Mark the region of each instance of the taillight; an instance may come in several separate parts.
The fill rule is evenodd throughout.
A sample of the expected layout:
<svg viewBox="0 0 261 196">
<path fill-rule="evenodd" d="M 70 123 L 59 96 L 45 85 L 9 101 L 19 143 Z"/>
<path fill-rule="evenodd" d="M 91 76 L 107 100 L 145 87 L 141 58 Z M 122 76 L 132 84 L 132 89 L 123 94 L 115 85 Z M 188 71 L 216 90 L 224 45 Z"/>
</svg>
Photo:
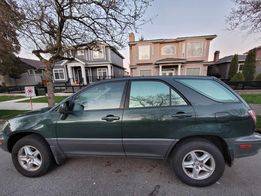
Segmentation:
<svg viewBox="0 0 261 196">
<path fill-rule="evenodd" d="M 249 114 L 252 118 L 255 123 L 256 123 L 256 114 L 254 110 L 249 110 L 248 112 Z"/>
</svg>

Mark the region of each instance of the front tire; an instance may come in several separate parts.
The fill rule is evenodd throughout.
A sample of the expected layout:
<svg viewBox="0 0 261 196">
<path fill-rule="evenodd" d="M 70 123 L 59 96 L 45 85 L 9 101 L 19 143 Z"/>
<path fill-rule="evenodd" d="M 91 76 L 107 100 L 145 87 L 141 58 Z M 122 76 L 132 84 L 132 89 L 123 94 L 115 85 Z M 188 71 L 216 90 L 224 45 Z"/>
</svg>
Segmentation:
<svg viewBox="0 0 261 196">
<path fill-rule="evenodd" d="M 30 177 L 38 177 L 43 175 L 46 174 L 51 167 L 53 162 L 53 159 L 51 151 L 48 145 L 44 139 L 39 136 L 35 135 L 28 135 L 17 141 L 12 149 L 12 160 L 14 165 L 18 172 L 25 176 Z"/>
<path fill-rule="evenodd" d="M 191 186 L 195 186 L 202 187 L 211 185 L 218 181 L 223 174 L 225 167 L 225 161 L 223 155 L 217 146 L 205 139 L 192 139 L 184 142 L 180 144 L 175 148 L 171 158 L 170 163 L 177 177 L 183 182 Z"/>
</svg>

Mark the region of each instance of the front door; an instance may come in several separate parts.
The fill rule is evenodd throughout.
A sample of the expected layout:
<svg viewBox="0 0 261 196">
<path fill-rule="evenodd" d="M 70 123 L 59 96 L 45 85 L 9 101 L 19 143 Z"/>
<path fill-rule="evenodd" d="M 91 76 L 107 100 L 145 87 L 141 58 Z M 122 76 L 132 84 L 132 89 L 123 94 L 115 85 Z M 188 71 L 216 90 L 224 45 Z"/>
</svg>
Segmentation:
<svg viewBox="0 0 261 196">
<path fill-rule="evenodd" d="M 177 75 L 175 70 L 173 67 L 172 69 L 164 70 L 162 70 L 162 75 L 169 76 Z"/>
<path fill-rule="evenodd" d="M 127 156 L 142 156 L 158 158 L 163 158 L 168 151 L 170 146 L 174 145 L 177 140 L 177 135 L 188 127 L 192 126 L 195 122 L 195 115 L 192 107 L 177 91 L 167 84 L 159 80 L 135 80 L 131 82 L 129 100 L 123 116 L 123 145 Z"/>
<path fill-rule="evenodd" d="M 63 151 L 68 155 L 124 155 L 122 144 L 121 123 L 123 111 L 123 94 L 125 87 L 125 81 L 117 81 L 113 82 L 107 82 L 91 86 L 76 96 L 74 100 L 74 108 L 73 113 L 69 115 L 65 120 L 58 120 L 57 125 L 57 132 L 58 142 Z"/>
</svg>

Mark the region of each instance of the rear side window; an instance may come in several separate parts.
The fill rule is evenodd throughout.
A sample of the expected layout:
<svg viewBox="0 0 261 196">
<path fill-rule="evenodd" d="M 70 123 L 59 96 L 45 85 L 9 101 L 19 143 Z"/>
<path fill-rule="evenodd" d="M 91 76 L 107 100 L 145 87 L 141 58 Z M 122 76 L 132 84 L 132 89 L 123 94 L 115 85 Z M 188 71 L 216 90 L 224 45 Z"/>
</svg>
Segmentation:
<svg viewBox="0 0 261 196">
<path fill-rule="evenodd" d="M 180 82 L 187 86 L 204 95 L 214 100 L 221 102 L 237 102 L 238 100 L 238 98 L 231 92 L 225 87 L 221 84 L 216 81 L 212 80 L 200 79 L 176 79 L 176 81 Z"/>
<path fill-rule="evenodd" d="M 151 107 L 173 106 L 180 105 L 187 105 L 187 104 L 183 98 L 176 92 L 167 85 L 161 82 L 157 81 L 131 81 L 131 86 L 129 104 L 129 108 Z"/>
</svg>

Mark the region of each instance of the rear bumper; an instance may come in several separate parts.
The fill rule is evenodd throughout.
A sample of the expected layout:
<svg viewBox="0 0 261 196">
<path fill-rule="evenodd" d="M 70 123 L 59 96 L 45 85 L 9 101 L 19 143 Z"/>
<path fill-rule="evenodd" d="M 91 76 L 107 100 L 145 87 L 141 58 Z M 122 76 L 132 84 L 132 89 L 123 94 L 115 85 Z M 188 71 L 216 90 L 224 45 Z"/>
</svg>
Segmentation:
<svg viewBox="0 0 261 196">
<path fill-rule="evenodd" d="M 230 153 L 232 160 L 235 158 L 239 158 L 243 157 L 252 156 L 258 153 L 258 152 L 261 148 L 261 134 L 255 132 L 254 134 L 247 136 L 236 138 L 231 139 L 227 140 L 227 141 L 229 148 Z"/>
</svg>

